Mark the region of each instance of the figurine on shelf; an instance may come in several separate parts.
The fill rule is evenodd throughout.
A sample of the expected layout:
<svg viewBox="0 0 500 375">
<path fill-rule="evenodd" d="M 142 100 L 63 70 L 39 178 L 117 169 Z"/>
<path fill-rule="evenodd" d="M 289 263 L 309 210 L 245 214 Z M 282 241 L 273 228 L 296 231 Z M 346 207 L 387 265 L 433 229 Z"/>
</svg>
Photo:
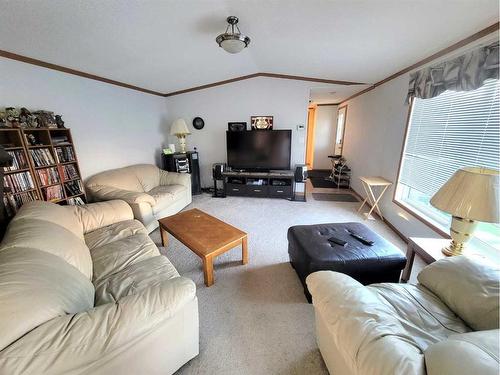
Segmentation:
<svg viewBox="0 0 500 375">
<path fill-rule="evenodd" d="M 6 122 L 6 112 L 4 111 L 0 111 L 0 128 L 4 128 L 7 127 Z"/>
<path fill-rule="evenodd" d="M 7 127 L 13 128 L 18 128 L 20 125 L 19 121 L 20 111 L 13 107 L 8 107 L 5 109 L 6 113 L 6 123 Z"/>
<path fill-rule="evenodd" d="M 53 112 L 52 112 L 40 110 L 33 113 L 38 117 L 39 127 L 46 128 L 56 128 L 58 124 L 56 124 Z"/>
<path fill-rule="evenodd" d="M 57 128 L 62 128 L 62 129 L 66 128 L 64 126 L 64 122 L 61 115 L 56 115 L 55 118 L 55 123 L 57 124 Z"/>
<path fill-rule="evenodd" d="M 30 133 L 31 134 L 25 134 L 25 137 L 28 143 L 33 146 L 37 144 L 37 143 L 36 139 L 34 135 Z"/>
<path fill-rule="evenodd" d="M 29 117 L 31 116 L 31 112 L 27 109 L 23 107 L 20 109 L 19 120 L 19 124 L 21 128 L 25 128 L 29 127 Z"/>
</svg>

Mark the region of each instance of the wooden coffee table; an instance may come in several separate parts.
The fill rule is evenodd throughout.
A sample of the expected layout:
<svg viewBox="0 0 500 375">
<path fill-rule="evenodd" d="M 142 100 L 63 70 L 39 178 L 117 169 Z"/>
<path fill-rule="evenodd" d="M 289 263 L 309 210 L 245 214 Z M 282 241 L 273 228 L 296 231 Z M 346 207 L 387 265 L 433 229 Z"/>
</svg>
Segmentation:
<svg viewBox="0 0 500 375">
<path fill-rule="evenodd" d="M 203 262 L 204 280 L 207 287 L 211 286 L 214 282 L 213 267 L 213 261 L 215 257 L 241 244 L 242 248 L 242 264 L 248 264 L 247 234 L 240 230 L 198 209 L 191 209 L 159 220 L 160 231 L 162 240 L 162 245 L 166 246 L 168 242 L 168 232 L 201 258 Z"/>
</svg>

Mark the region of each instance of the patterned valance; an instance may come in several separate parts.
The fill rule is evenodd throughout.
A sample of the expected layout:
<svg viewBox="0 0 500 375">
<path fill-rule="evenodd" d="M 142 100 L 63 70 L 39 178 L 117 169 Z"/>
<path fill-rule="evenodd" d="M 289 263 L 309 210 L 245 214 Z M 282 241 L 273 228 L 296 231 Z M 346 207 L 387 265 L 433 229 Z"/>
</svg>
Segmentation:
<svg viewBox="0 0 500 375">
<path fill-rule="evenodd" d="M 435 97 L 447 90 L 458 91 L 469 91 L 474 90 L 482 86 L 484 81 L 490 78 L 499 79 L 499 42 L 497 41 L 486 46 L 479 47 L 465 54 L 447 61 L 431 66 L 422 69 L 411 74 L 407 98 L 408 103 L 412 97 L 424 98 L 423 99 Z"/>
</svg>

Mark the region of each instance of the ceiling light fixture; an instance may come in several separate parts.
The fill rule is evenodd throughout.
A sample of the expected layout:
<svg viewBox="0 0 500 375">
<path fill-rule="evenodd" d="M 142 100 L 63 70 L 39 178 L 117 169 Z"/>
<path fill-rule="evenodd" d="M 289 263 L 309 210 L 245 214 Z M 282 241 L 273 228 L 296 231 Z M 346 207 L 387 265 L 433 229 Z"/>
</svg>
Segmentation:
<svg viewBox="0 0 500 375">
<path fill-rule="evenodd" d="M 228 16 L 227 19 L 228 25 L 225 32 L 216 37 L 216 41 L 218 45 L 224 49 L 227 53 L 235 54 L 240 52 L 249 45 L 251 39 L 247 36 L 242 34 L 237 24 L 239 20 L 234 16 Z"/>
</svg>

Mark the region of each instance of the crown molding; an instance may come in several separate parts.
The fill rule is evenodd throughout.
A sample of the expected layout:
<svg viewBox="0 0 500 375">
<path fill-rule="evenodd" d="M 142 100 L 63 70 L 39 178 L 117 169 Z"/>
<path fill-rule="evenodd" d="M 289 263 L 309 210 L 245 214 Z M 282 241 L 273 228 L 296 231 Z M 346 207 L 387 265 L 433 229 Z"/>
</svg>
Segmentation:
<svg viewBox="0 0 500 375">
<path fill-rule="evenodd" d="M 499 30 L 500 26 L 500 22 L 498 22 L 472 35 L 457 42 L 452 45 L 437 52 L 412 65 L 405 68 L 361 91 L 353 95 L 342 101 L 342 104 L 363 94 L 371 91 L 377 87 L 402 75 L 407 73 L 432 61 L 450 53 L 469 44 L 494 32 Z"/>
<path fill-rule="evenodd" d="M 134 90 L 145 93 L 158 96 L 164 96 L 164 94 L 159 92 L 147 89 L 122 82 L 106 78 L 70 68 L 65 67 L 60 65 L 50 63 L 40 60 L 17 54 L 12 53 L 4 50 L 0 50 L 0 57 L 2 57 L 26 63 L 74 75 L 89 79 L 90 79 L 121 87 Z"/>
</svg>

